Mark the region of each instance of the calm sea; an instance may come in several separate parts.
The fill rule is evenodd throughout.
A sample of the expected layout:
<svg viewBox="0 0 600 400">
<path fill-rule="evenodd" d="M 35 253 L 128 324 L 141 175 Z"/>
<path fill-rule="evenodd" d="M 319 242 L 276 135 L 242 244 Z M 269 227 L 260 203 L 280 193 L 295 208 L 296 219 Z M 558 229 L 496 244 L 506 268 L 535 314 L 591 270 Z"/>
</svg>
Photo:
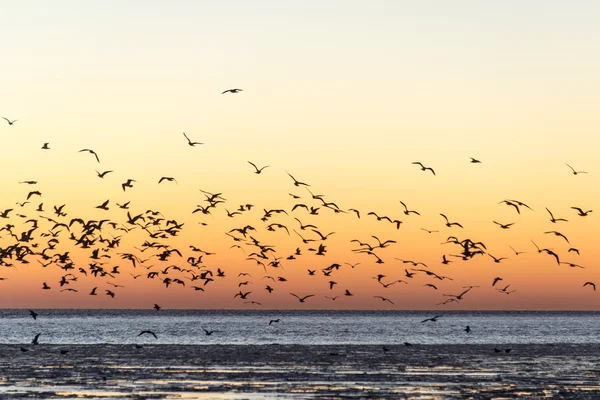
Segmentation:
<svg viewBox="0 0 600 400">
<path fill-rule="evenodd" d="M 399 344 L 406 342 L 420 344 L 587 343 L 600 343 L 600 312 L 480 312 L 458 311 L 445 312 L 377 311 L 259 311 L 203 310 L 55 310 L 35 310 L 39 315 L 35 321 L 26 310 L 0 310 L 0 344 L 29 344 L 36 333 L 41 333 L 39 342 L 51 344 L 146 343 L 171 344 Z M 137 336 L 143 330 L 150 330 L 157 334 L 158 340 L 149 335 Z M 420 323 L 425 318 L 441 315 L 437 322 Z M 206 335 L 202 328 L 213 331 L 213 335 Z M 464 332 L 466 325 L 470 325 L 471 333 Z M 281 322 L 269 324 L 275 318 Z"/>
</svg>

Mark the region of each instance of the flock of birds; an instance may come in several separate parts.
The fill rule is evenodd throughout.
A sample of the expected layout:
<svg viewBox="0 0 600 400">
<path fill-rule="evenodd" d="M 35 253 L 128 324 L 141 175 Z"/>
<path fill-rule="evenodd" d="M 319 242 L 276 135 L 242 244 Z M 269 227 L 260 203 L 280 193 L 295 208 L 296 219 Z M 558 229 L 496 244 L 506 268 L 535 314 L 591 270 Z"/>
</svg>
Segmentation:
<svg viewBox="0 0 600 400">
<path fill-rule="evenodd" d="M 167 218 L 158 210 L 134 211 L 129 201 L 112 205 L 110 198 L 97 205 L 98 218 L 87 220 L 70 214 L 67 204 L 46 205 L 34 179 L 18 182 L 31 188 L 17 207 L 0 210 L 0 220 L 7 221 L 0 229 L 0 266 L 13 267 L 34 262 L 45 268 L 57 268 L 64 272 L 57 282 L 41 281 L 40 288 L 47 291 L 76 292 L 79 279 L 93 277 L 100 283 L 86 294 L 93 296 L 102 295 L 116 298 L 123 285 L 115 282 L 122 273 L 135 278 L 161 280 L 166 289 L 176 286 L 199 292 L 209 292 L 213 282 L 230 276 L 225 267 L 212 268 L 208 259 L 215 254 L 191 243 L 186 250 L 169 245 L 169 239 L 176 237 L 183 231 L 185 222 Z M 370 211 L 364 212 L 355 208 L 342 208 L 322 194 L 314 194 L 309 183 L 304 182 L 287 172 L 289 179 L 289 195 L 294 204 L 288 208 L 264 209 L 255 224 L 236 225 L 222 235 L 232 242 L 230 248 L 243 252 L 246 261 L 263 275 L 257 280 L 252 280 L 252 273 L 246 271 L 237 273 L 238 289 L 232 296 L 245 304 L 263 306 L 252 297 L 259 290 L 269 294 L 285 289 L 284 264 L 291 265 L 306 254 L 325 256 L 329 250 L 327 241 L 336 232 L 325 232 L 317 225 L 320 215 L 326 213 L 351 215 L 355 219 L 368 218 L 401 229 L 404 220 Z M 340 288 L 335 276 L 346 270 L 369 264 L 383 264 L 382 250 L 395 245 L 398 241 L 371 234 L 368 239 L 352 239 L 349 244 L 354 255 L 362 258 L 361 262 L 336 261 L 319 268 L 306 268 L 306 274 L 315 278 L 314 285 L 324 285 L 331 294 L 323 297 L 332 300 L 356 295 L 348 288 Z M 440 227 L 446 227 L 452 234 L 444 237 L 443 242 L 451 250 L 440 255 L 440 264 L 447 265 L 457 260 L 468 261 L 478 257 L 489 257 L 498 264 L 507 258 L 493 256 L 484 242 L 461 236 L 463 224 L 440 212 Z M 383 292 L 372 297 L 384 303 L 395 304 L 386 291 L 390 286 L 410 284 L 418 275 L 428 280 L 422 286 L 438 292 L 442 283 L 453 279 L 420 261 L 396 257 L 403 275 L 390 280 L 384 273 L 372 276 Z M 213 217 L 219 213 L 234 222 L 237 216 L 256 212 L 260 207 L 247 203 L 231 207 L 224 193 L 201 191 L 204 200 L 189 212 L 195 217 Z M 281 232 L 297 241 L 296 250 L 291 254 L 281 254 L 261 236 L 268 232 Z M 549 256 L 556 264 L 574 268 L 585 268 L 579 264 L 563 260 L 563 255 L 551 248 L 541 247 L 531 241 L 538 254 Z M 443 293 L 437 305 L 459 303 L 478 286 L 464 286 L 460 293 Z M 557 229 L 542 232 L 554 236 L 567 245 L 566 254 L 579 254 L 580 250 L 572 245 L 568 237 Z M 528 204 L 516 199 L 504 199 L 498 203 L 510 207 L 518 215 L 525 209 L 534 211 Z M 497 292 L 508 295 L 516 291 L 509 283 L 499 284 L 504 279 L 497 275 L 489 283 Z M 413 223 L 421 215 L 419 211 L 409 208 L 405 202 L 399 200 L 400 212 Z M 137 245 L 121 250 L 121 241 L 133 232 L 144 237 Z M 77 263 L 71 258 L 72 248 L 81 249 L 89 254 L 86 264 Z M 248 173 L 263 174 L 271 166 L 248 161 Z M 317 294 L 287 292 L 301 304 L 309 303 Z M 572 206 L 574 219 L 589 217 L 593 210 Z M 115 208 L 121 212 L 122 220 L 103 218 L 102 213 Z M 566 218 L 557 218 L 551 210 L 546 208 L 550 223 L 557 225 L 569 222 Z M 183 133 L 182 145 L 193 147 L 204 145 Z M 120 184 L 122 191 L 126 193 L 134 188 L 136 179 L 128 179 Z M 435 169 L 415 160 L 414 165 L 424 172 L 436 176 Z M 94 149 L 84 148 L 79 153 L 89 153 L 96 165 L 102 162 Z M 174 176 L 161 176 L 157 184 L 178 183 Z M 113 170 L 95 170 L 98 179 L 107 179 Z M 494 222 L 501 230 L 511 229 L 514 222 Z M 588 174 L 567 164 L 573 176 Z M 242 89 L 227 89 L 221 94 L 238 94 Z M 596 290 L 595 282 L 587 281 L 582 286 Z M 441 234 L 440 230 L 420 229 L 428 234 Z M 11 127 L 18 121 L 2 117 Z M 50 143 L 44 143 L 40 149 L 50 151 Z M 156 336 L 154 332 L 142 331 L 140 335 Z M 480 160 L 471 157 L 470 164 L 481 164 Z M 516 257 L 525 252 L 511 248 Z M 421 322 L 435 322 L 440 315 Z M 162 307 L 155 303 L 153 307 L 158 312 Z M 30 311 L 32 318 L 38 317 L 34 311 Z M 259 285 L 261 289 L 247 289 Z M 38 343 L 39 334 L 32 343 Z"/>
</svg>

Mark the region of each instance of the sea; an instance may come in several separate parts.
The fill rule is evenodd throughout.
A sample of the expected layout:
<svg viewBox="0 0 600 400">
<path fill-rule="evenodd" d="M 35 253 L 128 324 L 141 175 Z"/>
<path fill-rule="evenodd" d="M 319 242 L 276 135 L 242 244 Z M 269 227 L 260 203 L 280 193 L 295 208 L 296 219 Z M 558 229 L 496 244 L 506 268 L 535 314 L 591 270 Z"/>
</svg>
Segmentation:
<svg viewBox="0 0 600 400">
<path fill-rule="evenodd" d="M 37 333 L 39 344 L 172 344 L 198 345 L 209 344 L 246 345 L 277 344 L 323 345 L 342 344 L 442 344 L 552 344 L 557 343 L 590 344 L 600 343 L 600 313 L 583 311 L 382 311 L 264 310 L 124 310 L 36 309 L 37 319 L 33 319 L 27 309 L 2 309 L 0 313 L 0 344 L 29 344 Z M 436 321 L 422 321 L 439 315 Z M 141 331 L 152 331 L 156 337 L 148 333 L 140 335 Z"/>
</svg>

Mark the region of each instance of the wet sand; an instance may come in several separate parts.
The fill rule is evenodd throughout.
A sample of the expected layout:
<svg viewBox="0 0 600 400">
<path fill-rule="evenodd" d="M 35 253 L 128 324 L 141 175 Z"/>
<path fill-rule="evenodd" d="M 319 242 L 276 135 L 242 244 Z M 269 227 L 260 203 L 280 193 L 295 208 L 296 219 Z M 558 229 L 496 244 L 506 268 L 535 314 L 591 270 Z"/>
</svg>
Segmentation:
<svg viewBox="0 0 600 400">
<path fill-rule="evenodd" d="M 502 345 L 499 349 L 512 348 L 511 352 L 496 353 L 493 345 L 415 345 L 411 347 L 400 345 L 386 346 L 387 352 L 379 345 L 362 346 L 248 345 L 144 345 L 141 349 L 131 345 L 27 345 L 29 352 L 22 352 L 19 345 L 0 345 L 0 398 L 126 398 L 145 399 L 168 398 L 200 399 L 215 398 L 223 399 L 288 398 L 395 398 L 446 399 L 472 397 L 479 398 L 600 398 L 600 345 Z M 65 355 L 59 350 L 69 350 Z"/>
</svg>

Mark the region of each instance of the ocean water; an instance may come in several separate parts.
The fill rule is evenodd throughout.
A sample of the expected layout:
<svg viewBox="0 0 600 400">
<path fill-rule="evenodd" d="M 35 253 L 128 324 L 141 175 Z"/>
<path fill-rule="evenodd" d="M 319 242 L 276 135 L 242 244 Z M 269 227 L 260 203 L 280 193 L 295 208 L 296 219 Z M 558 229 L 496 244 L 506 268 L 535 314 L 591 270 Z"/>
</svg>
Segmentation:
<svg viewBox="0 0 600 400">
<path fill-rule="evenodd" d="M 355 311 L 181 310 L 34 310 L 39 314 L 36 321 L 30 316 L 28 310 L 16 309 L 0 309 L 0 344 L 27 344 L 40 332 L 39 342 L 50 344 L 129 344 L 134 343 L 181 344 L 400 344 L 407 342 L 418 344 L 522 344 L 577 343 L 583 344 L 600 343 L 600 312 L 536 312 L 526 311 L 492 312 L 452 311 L 448 312 L 406 311 Z M 157 335 L 157 339 L 148 334 L 137 336 L 142 330 L 150 330 Z M 441 315 L 437 322 L 420 322 L 436 315 Z M 275 319 L 281 320 L 269 326 L 269 321 Z M 214 333 L 206 336 L 203 328 Z M 463 330 L 470 325 L 471 334 Z"/>
</svg>

